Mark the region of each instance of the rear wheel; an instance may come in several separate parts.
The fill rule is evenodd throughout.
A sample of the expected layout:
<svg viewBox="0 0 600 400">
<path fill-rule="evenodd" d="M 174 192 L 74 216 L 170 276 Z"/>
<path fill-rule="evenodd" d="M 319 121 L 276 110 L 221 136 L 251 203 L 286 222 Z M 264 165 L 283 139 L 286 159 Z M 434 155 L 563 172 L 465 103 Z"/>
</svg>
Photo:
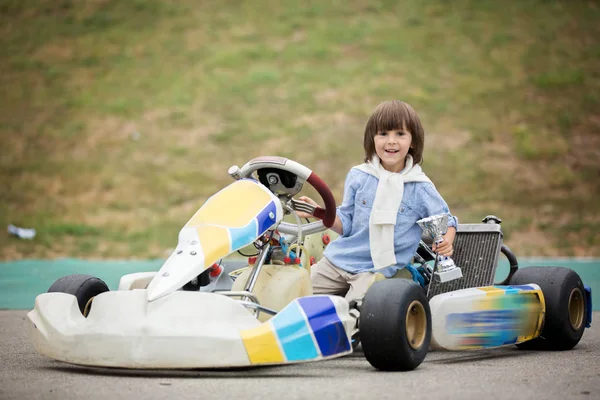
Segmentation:
<svg viewBox="0 0 600 400">
<path fill-rule="evenodd" d="M 525 349 L 556 350 L 569 350 L 576 346 L 582 337 L 585 328 L 586 312 L 584 287 L 581 279 L 577 273 L 570 269 L 561 267 L 529 267 L 518 270 L 511 278 L 508 285 L 516 285 L 537 284 L 542 290 L 546 305 L 546 311 L 543 329 L 540 337 L 531 341 L 526 342 L 516 345 L 520 348 Z"/>
<path fill-rule="evenodd" d="M 70 294 L 76 297 L 80 311 L 86 318 L 89 313 L 91 306 L 94 297 L 104 292 L 109 291 L 109 289 L 105 282 L 98 278 L 88 275 L 74 274 L 60 278 L 52 284 L 48 291 L 49 292 L 60 292 Z"/>
<path fill-rule="evenodd" d="M 413 281 L 404 279 L 389 279 L 376 282 L 370 287 L 363 301 L 359 321 L 359 329 L 362 346 L 365 356 L 372 366 L 382 371 L 406 371 L 415 369 L 422 363 L 428 351 L 431 339 L 432 330 L 431 325 L 431 314 L 426 294 L 420 285 Z"/>
</svg>

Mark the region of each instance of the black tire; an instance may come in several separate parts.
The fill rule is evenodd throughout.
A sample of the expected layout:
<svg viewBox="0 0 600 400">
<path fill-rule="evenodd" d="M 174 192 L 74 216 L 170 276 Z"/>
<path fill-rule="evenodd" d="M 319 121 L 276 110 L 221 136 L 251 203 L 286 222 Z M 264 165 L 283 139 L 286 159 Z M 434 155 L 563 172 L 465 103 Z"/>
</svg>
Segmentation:
<svg viewBox="0 0 600 400">
<path fill-rule="evenodd" d="M 426 293 L 420 285 L 410 280 L 404 279 L 389 279 L 376 282 L 370 287 L 363 301 L 360 312 L 359 325 L 360 338 L 365 357 L 374 368 L 384 371 L 407 371 L 415 369 L 422 363 L 426 356 L 430 345 L 432 330 L 431 313 Z"/>
<path fill-rule="evenodd" d="M 49 292 L 60 292 L 74 295 L 77 299 L 78 305 L 82 315 L 87 316 L 91 307 L 88 303 L 91 299 L 101 293 L 109 291 L 109 289 L 105 282 L 98 278 L 88 275 L 74 274 L 60 278 L 52 284 L 48 291 Z M 86 311 L 86 306 L 88 307 Z"/>
<path fill-rule="evenodd" d="M 546 311 L 544 325 L 540 337 L 517 345 L 520 349 L 545 350 L 569 350 L 576 346 L 582 337 L 585 327 L 586 314 L 585 305 L 585 290 L 581 279 L 577 273 L 570 269 L 562 267 L 528 267 L 517 270 L 509 281 L 509 285 L 516 285 L 537 284 L 542 290 L 546 305 Z"/>
</svg>

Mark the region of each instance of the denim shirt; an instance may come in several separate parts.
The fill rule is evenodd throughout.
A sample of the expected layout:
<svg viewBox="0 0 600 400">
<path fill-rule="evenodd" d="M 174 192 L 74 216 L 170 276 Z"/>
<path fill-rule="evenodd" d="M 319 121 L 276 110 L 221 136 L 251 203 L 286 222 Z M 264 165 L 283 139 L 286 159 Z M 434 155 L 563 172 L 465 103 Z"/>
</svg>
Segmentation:
<svg viewBox="0 0 600 400">
<path fill-rule="evenodd" d="M 375 271 L 370 252 L 369 235 L 369 219 L 379 180 L 375 177 L 357 169 L 351 169 L 346 178 L 344 192 L 343 202 L 337 209 L 337 214 L 342 223 L 343 230 L 342 234 L 328 245 L 324 252 L 324 256 L 334 265 L 350 273 L 371 272 L 379 272 L 389 278 L 410 263 L 418 247 L 423 231 L 416 221 L 430 216 L 445 213 L 449 214 L 448 225 L 456 227 L 458 223 L 457 218 L 451 215 L 447 204 L 432 184 L 427 182 L 408 182 L 404 184 L 404 192 L 402 201 L 399 209 L 394 231 L 394 242 L 397 265 Z"/>
</svg>

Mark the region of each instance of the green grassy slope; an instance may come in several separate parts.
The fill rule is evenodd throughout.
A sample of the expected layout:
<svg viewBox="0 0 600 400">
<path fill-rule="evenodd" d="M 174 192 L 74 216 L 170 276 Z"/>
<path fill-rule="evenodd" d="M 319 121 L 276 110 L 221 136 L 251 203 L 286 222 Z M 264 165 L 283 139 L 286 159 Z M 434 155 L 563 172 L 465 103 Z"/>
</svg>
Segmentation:
<svg viewBox="0 0 600 400">
<path fill-rule="evenodd" d="M 600 4 L 596 1 L 490 1 L 461 0 L 349 1 L 180 1 L 173 4 L 156 0 L 113 1 L 109 0 L 11 0 L 0 3 L 0 143 L 0 228 L 9 224 L 37 228 L 38 236 L 31 242 L 0 234 L 0 259 L 71 257 L 136 258 L 163 257 L 166 249 L 175 245 L 178 230 L 209 195 L 230 182 L 226 168 L 259 155 L 283 155 L 303 163 L 325 178 L 340 201 L 346 171 L 362 161 L 362 131 L 369 113 L 381 101 L 394 98 L 410 102 L 420 114 L 427 132 L 424 168 L 462 222 L 476 222 L 489 213 L 501 216 L 508 244 L 520 255 L 600 256 L 600 58 Z"/>
</svg>

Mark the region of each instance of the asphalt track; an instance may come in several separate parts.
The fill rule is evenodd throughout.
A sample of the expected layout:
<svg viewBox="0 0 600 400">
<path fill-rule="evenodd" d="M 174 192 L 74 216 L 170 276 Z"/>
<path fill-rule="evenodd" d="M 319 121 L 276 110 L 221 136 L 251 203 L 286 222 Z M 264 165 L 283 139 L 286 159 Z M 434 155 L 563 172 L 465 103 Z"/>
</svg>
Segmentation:
<svg viewBox="0 0 600 400">
<path fill-rule="evenodd" d="M 455 352 L 431 352 L 418 370 L 401 373 L 385 373 L 374 370 L 360 351 L 340 359 L 284 366 L 222 371 L 150 371 L 92 368 L 75 366 L 58 362 L 39 355 L 29 342 L 25 310 L 0 310 L 0 399 L 84 399 L 88 400 L 131 399 L 276 399 L 280 400 L 307 399 L 325 400 L 330 399 L 426 399 L 430 400 L 501 399 L 600 399 L 600 328 L 594 326 L 586 331 L 582 340 L 576 348 L 567 352 L 522 351 L 513 346 L 485 351 Z M 594 321 L 600 321 L 600 312 L 594 312 Z"/>
</svg>

